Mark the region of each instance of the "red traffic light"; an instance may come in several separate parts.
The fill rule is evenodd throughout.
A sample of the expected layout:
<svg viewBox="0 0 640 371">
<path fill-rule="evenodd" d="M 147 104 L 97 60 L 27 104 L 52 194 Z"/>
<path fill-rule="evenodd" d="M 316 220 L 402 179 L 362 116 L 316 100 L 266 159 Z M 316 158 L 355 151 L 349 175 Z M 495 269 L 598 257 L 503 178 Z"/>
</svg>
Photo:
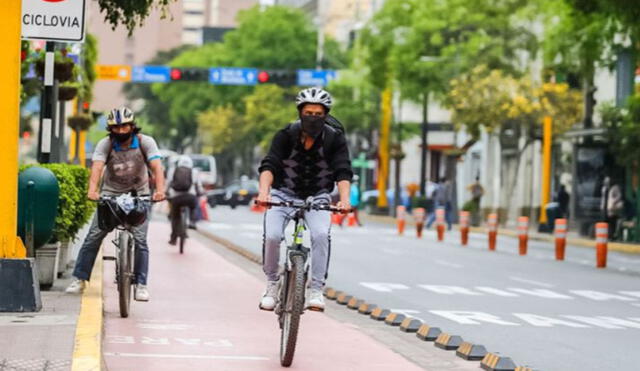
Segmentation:
<svg viewBox="0 0 640 371">
<path fill-rule="evenodd" d="M 259 82 L 262 83 L 266 83 L 269 81 L 270 77 L 269 73 L 265 71 L 260 71 L 257 77 Z"/>
<path fill-rule="evenodd" d="M 88 111 L 90 107 L 90 106 L 89 102 L 83 102 L 82 104 L 82 108 L 84 111 Z"/>
<path fill-rule="evenodd" d="M 179 69 L 173 68 L 175 69 L 171 69 L 170 74 L 171 79 L 174 80 L 180 80 L 182 77 L 182 73 L 180 69 Z"/>
</svg>

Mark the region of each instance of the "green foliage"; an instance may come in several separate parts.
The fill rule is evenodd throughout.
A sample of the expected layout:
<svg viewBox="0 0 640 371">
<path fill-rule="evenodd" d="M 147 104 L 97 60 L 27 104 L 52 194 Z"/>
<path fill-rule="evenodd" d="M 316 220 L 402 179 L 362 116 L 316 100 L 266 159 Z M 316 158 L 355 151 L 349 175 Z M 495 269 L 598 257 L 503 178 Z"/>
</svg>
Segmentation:
<svg viewBox="0 0 640 371">
<path fill-rule="evenodd" d="M 335 108 L 332 112 L 344 125 L 348 134 L 364 135 L 379 122 L 380 116 L 379 109 L 377 102 L 379 98 L 378 91 L 374 86 L 367 81 L 363 81 L 355 71 L 351 70 L 345 70 L 340 72 L 340 78 L 331 82 L 328 88 L 334 99 L 334 104 Z"/>
<path fill-rule="evenodd" d="M 98 42 L 95 36 L 91 34 L 87 34 L 83 45 L 81 58 L 83 65 L 79 72 L 79 76 L 80 88 L 78 98 L 83 101 L 90 102 L 93 100 L 93 88 L 97 75 L 95 68 L 98 57 Z"/>
<path fill-rule="evenodd" d="M 226 34 L 224 38 L 224 43 L 232 58 L 233 66 L 252 66 L 262 68 L 284 69 L 291 68 L 311 68 L 315 66 L 316 46 L 316 35 L 313 24 L 306 14 L 297 8 L 282 6 L 265 7 L 255 6 L 253 8 L 240 12 L 237 19 L 239 24 L 237 29 Z"/>
<path fill-rule="evenodd" d="M 467 211 L 471 213 L 472 214 L 474 214 L 479 211 L 479 202 L 478 202 L 474 200 L 469 200 L 463 204 L 462 209 L 463 211 Z"/>
<path fill-rule="evenodd" d="M 611 150 L 615 155 L 616 160 L 621 166 L 630 167 L 634 173 L 637 173 L 640 163 L 640 94 L 636 93 L 635 95 L 629 98 L 626 104 L 623 108 L 618 108 L 610 104 L 606 104 L 601 107 L 601 112 L 603 124 L 607 127 L 609 138 L 609 146 Z"/>
<path fill-rule="evenodd" d="M 154 6 L 159 8 L 162 13 L 162 18 L 166 17 L 170 3 L 177 0 L 98 0 L 101 13 L 104 13 L 106 21 L 110 23 L 114 30 L 120 24 L 125 26 L 131 36 L 136 26 L 144 24 L 142 23 L 150 13 Z"/>
<path fill-rule="evenodd" d="M 399 82 L 403 96 L 418 101 L 425 92 L 444 93 L 448 88 L 448 82 L 451 78 L 480 64 L 485 64 L 493 69 L 501 69 L 514 74 L 524 69 L 519 64 L 518 54 L 525 51 L 535 54 L 537 43 L 530 29 L 528 0 L 508 0 L 497 2 L 490 0 L 480 0 L 472 2 L 465 0 L 408 0 L 404 1 L 388 1 L 369 25 L 363 36 L 367 51 L 366 58 L 374 85 L 381 89 L 385 87 L 390 76 Z"/>
<path fill-rule="evenodd" d="M 57 217 L 56 217 L 52 240 L 55 241 L 69 241 L 73 240 L 78 232 L 87 222 L 91 216 L 95 208 L 95 204 L 91 202 L 87 199 L 87 194 L 89 175 L 89 170 L 76 165 L 62 164 L 40 164 L 38 165 L 27 165 L 19 167 L 20 172 L 32 166 L 38 166 L 51 170 L 58 180 L 60 191 Z"/>
<path fill-rule="evenodd" d="M 482 128 L 490 132 L 495 131 L 508 122 L 521 126 L 529 133 L 536 126 L 541 125 L 544 116 L 553 116 L 554 133 L 561 134 L 567 130 L 580 120 L 582 113 L 582 101 L 580 92 L 569 89 L 568 84 L 537 84 L 527 77 L 518 78 L 506 75 L 501 70 L 490 70 L 485 66 L 479 66 L 469 73 L 452 80 L 450 84 L 451 88 L 444 102 L 453 112 L 453 122 L 458 126 L 462 125 L 472 137 L 478 138 Z"/>
</svg>

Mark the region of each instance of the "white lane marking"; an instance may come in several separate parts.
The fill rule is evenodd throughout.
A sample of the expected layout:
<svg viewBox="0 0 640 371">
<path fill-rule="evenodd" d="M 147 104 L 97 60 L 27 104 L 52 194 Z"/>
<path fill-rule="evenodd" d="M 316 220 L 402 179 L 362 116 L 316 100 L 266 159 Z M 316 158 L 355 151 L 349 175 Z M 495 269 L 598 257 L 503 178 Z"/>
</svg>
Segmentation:
<svg viewBox="0 0 640 371">
<path fill-rule="evenodd" d="M 193 354 L 195 355 L 181 354 L 169 354 L 147 353 L 127 353 L 110 352 L 104 353 L 106 356 L 127 357 L 154 358 L 163 358 L 186 359 L 201 359 L 224 360 L 256 361 L 266 361 L 270 359 L 266 357 L 254 356 L 227 356 L 205 355 L 201 355 Z"/>
<path fill-rule="evenodd" d="M 618 267 L 618 271 L 624 272 L 628 270 L 627 269 L 626 267 Z"/>
<path fill-rule="evenodd" d="M 455 268 L 460 269 L 458 268 L 463 268 L 463 265 L 446 261 L 437 259 L 435 262 L 440 265 L 448 267 Z"/>
<path fill-rule="evenodd" d="M 640 298 L 640 291 L 617 291 L 621 294 L 634 297 Z"/>
<path fill-rule="evenodd" d="M 253 232 L 242 232 L 238 235 L 252 239 L 262 239 L 262 235 L 261 233 Z"/>
<path fill-rule="evenodd" d="M 425 285 L 423 284 L 418 286 L 426 290 L 441 294 L 453 295 L 454 294 L 462 294 L 466 295 L 479 296 L 484 295 L 481 293 L 475 292 L 469 289 L 462 287 L 458 286 L 440 285 Z"/>
<path fill-rule="evenodd" d="M 402 255 L 402 251 L 401 253 L 400 251 L 388 248 L 382 248 L 382 252 L 386 253 L 387 254 L 397 256 Z"/>
<path fill-rule="evenodd" d="M 590 326 L 578 323 L 563 320 L 544 316 L 527 313 L 513 313 L 513 315 L 530 324 L 537 327 L 554 327 L 555 325 L 559 325 L 571 327 L 576 328 L 589 328 Z"/>
<path fill-rule="evenodd" d="M 520 326 L 520 324 L 512 322 L 505 321 L 496 316 L 484 312 L 462 311 L 429 310 L 429 312 L 433 314 L 438 315 L 461 324 L 478 325 L 482 322 L 495 324 L 509 326 Z"/>
<path fill-rule="evenodd" d="M 193 327 L 194 326 L 182 324 L 165 324 L 143 323 L 138 323 L 136 326 L 139 328 L 147 329 L 164 330 L 186 330 Z"/>
<path fill-rule="evenodd" d="M 499 289 L 490 287 L 475 287 L 475 289 L 479 291 L 483 291 L 487 293 L 505 297 L 519 297 L 519 295 L 514 293 Z"/>
<path fill-rule="evenodd" d="M 576 295 L 583 296 L 590 299 L 598 301 L 616 300 L 625 301 L 636 301 L 636 298 L 631 298 L 619 295 L 606 293 L 598 291 L 592 290 L 570 290 L 570 292 Z"/>
<path fill-rule="evenodd" d="M 525 294 L 544 298 L 557 299 L 574 299 L 573 297 L 558 293 L 550 290 L 544 289 L 535 289 L 513 288 L 508 288 L 508 290 L 514 291 L 523 294 Z"/>
<path fill-rule="evenodd" d="M 633 328 L 640 329 L 640 323 L 618 318 L 606 316 L 600 316 L 592 317 L 573 315 L 564 315 L 563 317 L 571 319 L 577 321 L 586 323 L 595 326 L 607 329 L 614 329 Z"/>
<path fill-rule="evenodd" d="M 407 317 L 408 317 L 420 320 L 420 321 L 425 322 L 422 318 L 415 316 L 417 314 L 421 312 L 416 310 L 410 309 L 391 309 L 390 308 L 391 312 L 393 312 L 405 315 Z"/>
<path fill-rule="evenodd" d="M 527 279 L 514 276 L 510 276 L 509 279 L 519 282 L 524 283 L 526 283 L 543 287 L 545 287 L 549 288 L 554 287 L 554 285 L 543 282 L 532 280 Z"/>
<path fill-rule="evenodd" d="M 640 307 L 640 303 L 632 303 L 631 305 L 635 306 Z"/>
<path fill-rule="evenodd" d="M 379 292 L 391 292 L 394 290 L 408 290 L 409 287 L 403 284 L 394 283 L 372 282 L 359 282 L 360 285 Z"/>
<path fill-rule="evenodd" d="M 137 343 L 149 345 L 168 345 L 175 344 L 193 346 L 226 347 L 234 347 L 230 340 L 223 339 L 210 341 L 194 338 L 170 338 L 162 337 L 164 338 L 141 337 L 137 342 L 135 336 L 107 335 L 105 338 L 106 342 L 112 344 L 135 344 Z"/>
</svg>

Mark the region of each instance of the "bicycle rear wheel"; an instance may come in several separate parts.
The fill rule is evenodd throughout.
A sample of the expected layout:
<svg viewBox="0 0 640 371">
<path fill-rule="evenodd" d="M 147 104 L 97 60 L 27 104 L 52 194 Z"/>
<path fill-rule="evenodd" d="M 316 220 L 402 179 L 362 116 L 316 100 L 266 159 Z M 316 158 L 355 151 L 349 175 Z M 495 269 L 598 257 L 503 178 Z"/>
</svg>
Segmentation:
<svg viewBox="0 0 640 371">
<path fill-rule="evenodd" d="M 302 256 L 296 255 L 291 257 L 292 263 L 292 268 L 288 275 L 287 284 L 286 303 L 284 303 L 283 320 L 283 324 L 281 333 L 280 352 L 280 357 L 281 365 L 288 368 L 292 363 L 295 351 L 300 320 L 304 307 L 305 283 L 304 260 Z"/>
<path fill-rule="evenodd" d="M 185 207 L 181 207 L 180 217 L 181 219 L 180 224 L 181 230 L 179 236 L 179 250 L 180 254 L 183 254 L 185 241 L 187 237 L 187 226 L 189 215 L 189 209 Z"/>
<path fill-rule="evenodd" d="M 126 318 L 129 316 L 130 311 L 132 276 L 132 246 L 133 241 L 129 233 L 125 231 L 121 231 L 119 234 L 118 243 L 118 252 L 117 277 L 119 296 L 119 307 L 121 317 Z"/>
</svg>

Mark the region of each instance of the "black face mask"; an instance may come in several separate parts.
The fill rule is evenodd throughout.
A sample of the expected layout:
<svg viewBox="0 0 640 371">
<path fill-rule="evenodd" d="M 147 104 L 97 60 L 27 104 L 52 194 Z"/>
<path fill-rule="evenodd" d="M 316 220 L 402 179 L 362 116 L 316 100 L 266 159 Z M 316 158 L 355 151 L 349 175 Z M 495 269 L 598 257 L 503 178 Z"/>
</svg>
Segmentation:
<svg viewBox="0 0 640 371">
<path fill-rule="evenodd" d="M 317 137 L 321 134 L 324 127 L 325 120 L 325 116 L 302 115 L 301 120 L 302 130 L 308 135 L 315 139 Z"/>
<path fill-rule="evenodd" d="M 132 134 L 132 132 L 131 132 L 124 134 L 111 132 L 109 135 L 111 139 L 116 141 L 120 143 L 123 143 L 127 141 L 131 138 Z"/>
</svg>

